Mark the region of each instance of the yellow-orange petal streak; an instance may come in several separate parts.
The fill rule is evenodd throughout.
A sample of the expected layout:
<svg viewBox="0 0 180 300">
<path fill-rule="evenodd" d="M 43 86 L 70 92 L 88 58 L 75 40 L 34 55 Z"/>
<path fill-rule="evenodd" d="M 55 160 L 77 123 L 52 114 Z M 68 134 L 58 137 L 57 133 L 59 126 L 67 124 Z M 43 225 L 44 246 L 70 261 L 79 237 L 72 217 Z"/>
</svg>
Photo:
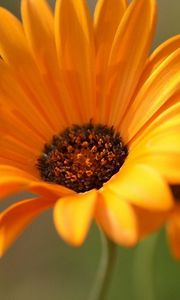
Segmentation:
<svg viewBox="0 0 180 300">
<path fill-rule="evenodd" d="M 180 205 L 176 205 L 174 210 L 170 216 L 169 220 L 167 224 L 167 232 L 169 240 L 169 241 L 173 255 L 178 259 L 180 259 Z"/>
<path fill-rule="evenodd" d="M 26 53 L 28 52 L 28 48 L 25 42 L 25 39 L 21 22 L 14 16 L 5 9 L 1 7 L 0 8 L 0 17 L 1 21 L 0 26 L 0 37 L 1 35 L 0 44 L 0 53 L 4 60 L 7 62 L 16 66 L 18 66 L 18 63 L 23 60 L 26 59 Z M 26 51 L 22 51 L 23 48 Z"/>
<path fill-rule="evenodd" d="M 176 50 L 176 51 L 161 63 L 159 67 L 157 67 L 150 77 L 141 88 L 134 101 L 124 120 L 120 129 L 123 133 L 124 142 L 128 143 L 137 133 L 159 109 L 163 105 L 175 94 L 179 91 L 180 87 L 180 75 L 179 71 L 180 65 L 180 50 Z"/>
<path fill-rule="evenodd" d="M 104 190 L 106 191 L 100 190 L 100 191 L 97 203 L 96 214 L 97 223 L 100 225 L 109 237 L 111 239 L 116 243 L 125 245 L 126 246 L 130 246 L 134 245 L 137 241 L 137 227 L 136 216 L 132 207 L 131 204 L 126 201 L 110 191 Z"/>
<path fill-rule="evenodd" d="M 178 184 L 180 179 L 180 110 L 179 95 L 177 94 L 164 105 L 161 110 L 156 117 L 150 122 L 148 122 L 148 126 L 137 136 L 129 146 L 130 159 L 138 161 L 142 163 L 147 164 L 158 170 L 168 181 L 170 183 Z"/>
<path fill-rule="evenodd" d="M 26 90 L 24 90 L 23 85 L 19 84 L 15 74 L 12 71 L 5 63 L 2 63 L 0 67 L 0 109 L 5 110 L 1 113 L 3 118 L 6 120 L 6 116 L 4 117 L 7 111 L 20 121 L 23 121 L 24 125 L 21 129 L 22 131 L 24 126 L 28 126 L 30 130 L 33 130 L 32 135 L 35 133 L 42 137 L 46 140 L 48 135 L 52 135 L 54 133 L 50 125 L 49 127 L 49 122 L 43 115 L 41 110 L 36 101 L 36 96 L 34 100 L 33 95 L 29 96 Z M 28 80 L 28 75 L 25 79 Z"/>
<path fill-rule="evenodd" d="M 148 135 L 146 140 L 141 143 L 140 146 L 144 148 L 143 149 L 141 153 L 146 154 L 146 153 L 150 154 L 162 152 L 166 153 L 170 155 L 171 153 L 176 152 L 180 154 L 180 134 L 179 132 L 180 128 L 180 124 L 178 121 L 178 124 L 166 124 L 168 125 L 164 127 L 162 131 L 160 129 Z"/>
<path fill-rule="evenodd" d="M 96 190 L 92 190 L 82 194 L 78 194 L 60 199 L 56 204 L 54 208 L 54 218 L 55 226 L 58 232 L 63 239 L 70 244 L 74 246 L 78 246 L 81 245 L 85 238 L 93 218 L 97 194 Z"/>
<path fill-rule="evenodd" d="M 34 198 L 32 199 L 24 200 L 15 204 L 14 204 L 0 214 L 0 256 L 2 256 L 15 240 L 23 231 L 32 220 L 42 212 L 48 208 L 53 206 L 54 202 L 54 201 L 41 198 Z"/>
<path fill-rule="evenodd" d="M 43 80 L 39 72 L 29 48 L 28 44 L 21 22 L 5 9 L 0 8 L 0 37 L 1 35 L 0 44 L 0 54 L 3 58 L 8 64 L 13 73 L 13 78 L 16 83 L 26 95 L 35 108 L 44 118 L 44 122 L 56 133 L 59 129 L 58 124 L 60 117 L 58 119 L 57 112 L 57 108 L 54 106 L 49 93 L 47 87 L 44 83 L 43 85 Z M 49 114 L 53 115 L 55 118 L 48 118 Z M 40 121 L 36 126 L 41 126 Z"/>
<path fill-rule="evenodd" d="M 174 109 L 176 109 L 177 114 L 178 115 L 173 118 L 168 121 L 163 123 L 150 131 L 150 132 L 143 136 L 143 137 L 136 145 L 136 147 L 130 147 L 132 155 L 133 156 L 141 156 L 141 155 L 157 153 L 162 152 L 167 153 L 167 156 L 174 152 L 180 153 L 180 113 L 178 114 L 178 108 L 180 112 L 180 103 L 176 105 L 174 105 Z"/>
<path fill-rule="evenodd" d="M 107 69 L 107 65 L 112 45 L 117 29 L 121 21 L 123 15 L 127 7 L 127 0 L 98 0 L 95 10 L 94 17 L 95 40 L 96 46 L 96 82 L 97 98 L 100 103 L 102 97 L 104 85 L 104 80 Z"/>
<path fill-rule="evenodd" d="M 21 3 L 21 9 L 22 13 L 23 25 L 28 42 L 32 52 L 34 58 L 40 71 L 42 77 L 51 94 L 52 100 L 51 100 L 55 106 L 55 110 L 56 116 L 54 113 L 53 118 L 57 117 L 56 118 L 57 122 L 61 117 L 61 126 L 68 119 L 67 117 L 69 110 L 66 110 L 66 106 L 67 106 L 69 102 L 67 92 L 65 88 L 63 83 L 62 76 L 58 67 L 58 63 L 56 47 L 55 42 L 54 25 L 53 14 L 46 0 L 41 0 L 37 1 L 31 0 L 23 0 Z"/>
<path fill-rule="evenodd" d="M 93 112 L 95 105 L 95 92 L 94 59 L 94 46 L 93 25 L 89 15 L 85 1 L 79 0 L 57 0 L 55 11 L 55 34 L 60 68 L 64 73 L 64 77 L 69 91 L 72 98 L 72 110 L 78 110 L 79 116 L 79 122 L 88 122 L 93 116 Z"/>
<path fill-rule="evenodd" d="M 164 211 L 169 210 L 173 205 L 173 201 L 172 196 L 170 190 L 165 182 L 156 170 L 147 165 L 133 163 L 133 161 L 127 161 L 123 166 L 119 172 L 104 186 L 104 193 L 109 189 L 114 193 L 120 198 L 127 199 L 128 202 L 138 206 L 144 208 L 151 210 Z"/>
<path fill-rule="evenodd" d="M 179 184 L 180 176 L 180 158 L 179 151 L 177 152 L 178 153 L 174 152 L 169 153 L 161 151 L 161 152 L 150 153 L 150 154 L 139 155 L 139 157 L 136 157 L 136 163 L 141 163 L 146 164 L 157 170 L 167 181 L 170 184 Z"/>
<path fill-rule="evenodd" d="M 174 126 L 177 126 L 180 121 L 180 92 L 171 97 L 165 104 L 161 106 L 153 116 L 149 120 L 146 124 L 146 126 L 139 131 L 137 136 L 135 136 L 135 138 L 131 140 L 129 144 L 129 148 L 132 151 L 134 147 L 139 145 L 140 141 L 144 139 L 147 139 L 148 135 L 160 129 L 160 131 L 166 130 L 166 128 Z M 161 141 L 158 142 L 161 143 Z"/>
<path fill-rule="evenodd" d="M 175 51 L 180 48 L 180 34 L 169 39 L 156 48 L 152 54 L 148 59 L 145 66 L 143 73 L 140 79 L 140 83 L 137 88 L 137 90 L 139 89 L 141 85 L 145 82 L 152 73 L 163 61 L 165 59 Z"/>
<path fill-rule="evenodd" d="M 21 7 L 23 22 L 23 26 L 29 43 L 33 51 L 33 55 L 37 60 L 38 66 L 42 70 L 42 74 L 46 72 L 46 66 L 49 65 L 56 71 L 57 67 L 56 53 L 54 37 L 54 30 L 53 15 L 51 10 L 46 1 L 47 0 L 40 0 L 36 1 L 32 0 L 21 0 Z"/>
<path fill-rule="evenodd" d="M 108 63 L 108 75 L 106 83 L 105 101 L 102 106 L 105 106 L 105 120 L 108 120 L 108 123 L 115 126 L 119 123 L 128 107 L 144 66 L 152 40 L 152 36 L 154 31 L 156 7 L 154 0 L 134 0 L 129 6 L 124 15 L 117 31 L 112 47 L 112 49 Z"/>
<path fill-rule="evenodd" d="M 165 104 L 171 97 L 179 91 L 180 87 L 180 75 L 179 71 L 180 65 L 180 50 L 176 50 L 155 69 L 151 76 L 145 83 L 140 90 L 135 99 L 121 127 L 122 132 L 124 133 L 124 140 L 128 143 L 137 133 L 148 121 L 158 110 L 161 106 Z"/>
</svg>

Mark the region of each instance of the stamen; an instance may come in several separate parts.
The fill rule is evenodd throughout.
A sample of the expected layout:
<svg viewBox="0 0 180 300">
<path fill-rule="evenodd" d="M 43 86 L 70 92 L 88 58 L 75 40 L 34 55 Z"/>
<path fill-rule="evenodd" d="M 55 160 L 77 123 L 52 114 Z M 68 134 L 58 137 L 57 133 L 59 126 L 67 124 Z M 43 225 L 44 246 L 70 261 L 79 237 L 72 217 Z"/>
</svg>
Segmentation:
<svg viewBox="0 0 180 300">
<path fill-rule="evenodd" d="M 124 146 L 119 133 L 116 133 L 113 127 L 110 128 L 105 125 L 89 123 L 82 125 L 73 125 L 72 127 L 68 128 L 58 135 L 54 136 L 50 144 L 46 144 L 44 147 L 43 152 L 37 162 L 37 166 L 40 172 L 40 175 L 42 179 L 48 182 L 59 184 L 78 192 L 84 192 L 95 188 L 98 189 L 102 187 L 104 183 L 108 181 L 115 173 L 117 173 L 127 157 L 128 151 L 126 146 Z"/>
</svg>

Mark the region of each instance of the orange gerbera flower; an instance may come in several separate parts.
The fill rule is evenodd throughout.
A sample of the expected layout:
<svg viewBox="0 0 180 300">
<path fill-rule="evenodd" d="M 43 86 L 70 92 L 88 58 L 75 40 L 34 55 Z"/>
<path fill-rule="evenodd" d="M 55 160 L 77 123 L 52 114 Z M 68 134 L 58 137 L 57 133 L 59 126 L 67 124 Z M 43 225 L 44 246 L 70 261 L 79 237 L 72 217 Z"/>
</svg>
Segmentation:
<svg viewBox="0 0 180 300">
<path fill-rule="evenodd" d="M 65 241 L 76 246 L 84 241 L 93 218 L 114 242 L 128 246 L 134 245 L 140 237 L 158 228 L 164 221 L 174 203 L 168 183 L 178 184 L 180 179 L 180 139 L 179 122 L 180 105 L 179 101 L 180 89 L 179 71 L 180 65 L 180 36 L 176 36 L 163 44 L 148 58 L 155 25 L 156 5 L 155 0 L 134 0 L 129 6 L 126 0 L 99 0 L 96 7 L 93 24 L 84 0 L 56 0 L 55 17 L 45 0 L 22 0 L 22 23 L 4 9 L 0 8 L 0 54 L 2 58 L 0 62 L 0 108 L 1 112 L 0 173 L 1 198 L 18 191 L 27 190 L 36 193 L 37 197 L 19 202 L 11 206 L 0 215 L 0 252 L 3 253 L 30 222 L 41 212 L 50 207 L 54 207 L 54 221 L 57 231 Z"/>
</svg>

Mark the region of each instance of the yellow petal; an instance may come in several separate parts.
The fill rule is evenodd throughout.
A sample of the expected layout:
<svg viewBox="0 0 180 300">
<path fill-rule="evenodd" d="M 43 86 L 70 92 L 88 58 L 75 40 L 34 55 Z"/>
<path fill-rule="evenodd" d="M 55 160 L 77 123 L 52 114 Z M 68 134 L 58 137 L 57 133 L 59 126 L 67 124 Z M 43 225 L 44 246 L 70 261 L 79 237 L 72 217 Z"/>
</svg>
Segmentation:
<svg viewBox="0 0 180 300">
<path fill-rule="evenodd" d="M 170 184 L 179 184 L 180 178 L 180 160 L 179 151 L 178 153 L 174 152 L 169 153 L 165 152 L 162 151 L 162 152 L 147 154 L 140 155 L 139 157 L 136 157 L 136 163 L 140 162 L 141 163 L 146 164 L 157 170 L 167 181 Z"/>
<path fill-rule="evenodd" d="M 64 78 L 72 99 L 72 108 L 70 109 L 77 111 L 79 115 L 79 122 L 87 122 L 92 118 L 95 105 L 95 96 L 94 98 L 95 88 L 94 63 L 94 51 L 93 28 L 92 24 L 85 1 L 79 0 L 59 0 L 56 2 L 55 15 L 55 30 L 56 42 L 59 60 L 60 69 L 64 72 Z"/>
<path fill-rule="evenodd" d="M 130 154 L 129 158 L 151 166 L 156 169 L 166 178 L 169 183 L 178 183 L 180 180 L 180 103 L 176 103 L 171 107 L 169 108 L 157 117 L 148 127 L 143 130 L 142 134 L 138 136 L 130 146 L 129 149 Z"/>
<path fill-rule="evenodd" d="M 123 134 L 123 140 L 127 143 L 144 127 L 149 120 L 158 110 L 162 106 L 175 94 L 179 91 L 180 87 L 180 76 L 179 72 L 180 64 L 180 50 L 177 50 L 160 64 L 155 70 L 149 79 L 145 83 L 140 90 L 130 108 L 121 126 L 120 125 L 120 130 Z"/>
<path fill-rule="evenodd" d="M 97 97 L 98 101 L 101 101 L 103 91 L 105 75 L 107 70 L 107 65 L 110 52 L 112 45 L 118 26 L 127 7 L 127 0 L 98 0 L 95 10 L 94 17 L 95 36 L 96 42 L 96 73 L 97 79 L 96 83 L 97 87 Z"/>
<path fill-rule="evenodd" d="M 173 203 L 172 196 L 170 190 L 156 170 L 147 165 L 142 164 L 142 159 L 141 162 L 136 164 L 131 161 L 125 163 L 121 169 L 108 183 L 104 185 L 104 190 L 110 190 L 118 196 L 116 197 L 127 199 L 128 202 L 143 208 L 156 211 L 164 211 L 168 210 L 172 207 Z"/>
<path fill-rule="evenodd" d="M 96 197 L 97 192 L 94 190 L 89 191 L 89 192 L 77 195 L 61 198 L 56 204 L 54 210 L 54 218 L 55 226 L 58 232 L 63 239 L 70 244 L 77 246 L 81 245 L 86 237 L 89 228 L 93 217 L 95 207 Z"/>
<path fill-rule="evenodd" d="M 105 92 L 106 98 L 104 103 L 107 103 L 104 111 L 102 106 L 102 117 L 108 120 L 109 124 L 117 126 L 128 107 L 144 66 L 150 47 L 154 30 L 154 25 L 156 8 L 154 0 L 134 0 L 129 6 L 124 15 L 118 29 L 113 43 L 108 65 L 108 73 L 106 85 L 107 87 Z"/>
<path fill-rule="evenodd" d="M 172 128 L 168 128 L 165 133 L 165 131 L 158 131 L 153 133 L 147 137 L 147 143 L 144 148 L 144 153 L 147 150 L 148 153 L 153 153 L 164 152 L 169 153 L 169 155 L 174 152 L 179 153 L 180 155 L 180 122 L 176 127 Z"/>
<path fill-rule="evenodd" d="M 15 240 L 32 221 L 35 217 L 48 208 L 53 206 L 54 202 L 54 201 L 41 198 L 33 198 L 35 199 L 30 199 L 19 202 L 11 206 L 3 212 L 0 215 L 0 256 L 2 256 Z"/>
<path fill-rule="evenodd" d="M 148 134 L 138 143 L 137 143 L 136 147 L 129 148 L 131 152 L 133 157 L 138 156 L 136 157 L 147 155 L 162 153 L 167 153 L 167 157 L 169 154 L 169 156 L 173 153 L 179 153 L 180 155 L 180 118 L 178 117 L 164 123 L 163 125 L 158 127 L 153 130 Z"/>
<path fill-rule="evenodd" d="M 180 259 L 180 206 L 178 205 L 177 205 L 174 210 L 169 219 L 167 226 L 167 232 L 169 240 L 170 246 L 171 246 L 171 250 L 174 256 L 178 259 Z"/>
<path fill-rule="evenodd" d="M 128 202 L 124 201 L 124 198 L 120 198 L 115 194 L 108 190 L 101 190 L 97 201 L 96 218 L 98 223 L 106 233 L 109 237 L 111 239 L 116 243 L 121 244 L 126 246 L 130 246 L 134 245 L 137 241 L 137 228 L 136 217 L 132 207 Z"/>
</svg>

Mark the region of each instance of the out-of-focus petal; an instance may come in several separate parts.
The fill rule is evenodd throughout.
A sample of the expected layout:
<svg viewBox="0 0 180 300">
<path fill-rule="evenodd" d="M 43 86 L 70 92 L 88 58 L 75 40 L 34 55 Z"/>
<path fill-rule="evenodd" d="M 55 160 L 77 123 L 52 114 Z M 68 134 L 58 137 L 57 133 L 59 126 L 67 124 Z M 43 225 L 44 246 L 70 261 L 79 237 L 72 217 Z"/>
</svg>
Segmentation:
<svg viewBox="0 0 180 300">
<path fill-rule="evenodd" d="M 137 206 L 133 206 L 134 212 L 136 215 L 137 224 L 138 238 L 141 239 L 149 234 L 150 234 L 155 231 L 156 231 L 162 227 L 165 223 L 169 214 L 169 212 L 163 211 L 155 211 L 157 210 L 151 211 L 152 210 L 142 208 Z"/>
<path fill-rule="evenodd" d="M 70 244 L 74 246 L 78 246 L 82 244 L 86 236 L 93 218 L 94 213 L 97 194 L 97 190 L 92 190 L 82 194 L 78 194 L 62 198 L 56 204 L 54 208 L 54 218 L 55 226 L 58 232 L 63 239 Z"/>
<path fill-rule="evenodd" d="M 0 214 L 0 255 L 1 257 L 4 253 L 11 245 L 15 240 L 32 221 L 32 220 L 42 212 L 48 208 L 53 206 L 54 202 L 50 198 L 49 200 L 41 198 L 34 198 L 32 199 L 24 200 L 15 204 L 14 204 Z"/>
<path fill-rule="evenodd" d="M 180 205 L 177 204 L 175 207 L 175 208 L 171 215 L 170 214 L 169 220 L 167 224 L 167 232 L 169 240 L 170 246 L 171 246 L 171 250 L 174 256 L 178 259 L 180 259 Z"/>
<path fill-rule="evenodd" d="M 125 163 L 121 169 L 108 183 L 104 185 L 104 192 L 109 189 L 110 190 L 117 195 L 120 199 L 123 198 L 127 199 L 128 202 L 138 206 L 144 208 L 151 210 L 164 211 L 169 210 L 173 205 L 173 201 L 172 196 L 170 190 L 162 178 L 155 169 L 147 165 L 141 163 L 133 163 L 133 161 L 129 161 L 129 163 Z"/>
<path fill-rule="evenodd" d="M 134 245 L 137 241 L 137 229 L 136 216 L 132 207 L 131 204 L 124 200 L 124 198 L 120 198 L 118 195 L 113 193 L 109 190 L 103 191 L 103 188 L 99 195 L 97 203 L 96 216 L 97 222 L 103 229 L 106 233 L 115 243 L 122 244 L 126 246 L 130 246 Z"/>
</svg>

